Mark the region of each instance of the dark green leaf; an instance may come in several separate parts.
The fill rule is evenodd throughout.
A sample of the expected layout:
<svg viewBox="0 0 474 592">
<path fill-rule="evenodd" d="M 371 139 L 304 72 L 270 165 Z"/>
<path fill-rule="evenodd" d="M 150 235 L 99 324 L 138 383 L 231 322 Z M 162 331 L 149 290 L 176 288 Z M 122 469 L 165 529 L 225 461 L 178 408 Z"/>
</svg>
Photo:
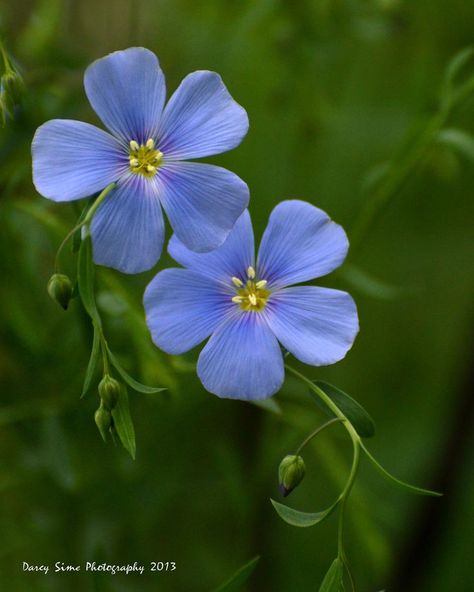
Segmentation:
<svg viewBox="0 0 474 592">
<path fill-rule="evenodd" d="M 319 387 L 337 406 L 340 410 L 351 423 L 358 434 L 362 437 L 372 437 L 375 433 L 375 426 L 373 420 L 361 405 L 344 392 L 331 384 L 321 381 L 313 381 L 315 385 Z M 325 410 L 330 417 L 335 417 L 334 413 L 318 400 L 318 404 Z"/>
<path fill-rule="evenodd" d="M 324 511 L 313 513 L 309 513 L 296 510 L 271 499 L 270 501 L 281 518 L 287 523 L 293 526 L 300 527 L 308 527 L 313 526 L 319 523 L 329 516 L 336 506 L 337 502 L 332 506 Z"/>
<path fill-rule="evenodd" d="M 386 471 L 374 458 L 363 444 L 361 444 L 362 449 L 375 467 L 386 480 L 390 482 L 397 487 L 408 492 L 419 495 L 435 496 L 436 497 L 442 496 L 443 494 L 433 491 L 420 488 L 406 483 L 396 478 Z"/>
<path fill-rule="evenodd" d="M 343 578 L 344 568 L 342 560 L 339 557 L 334 560 L 325 576 L 325 577 L 318 592 L 343 592 L 344 590 Z"/>
<path fill-rule="evenodd" d="M 81 398 L 83 398 L 89 389 L 97 366 L 97 362 L 99 357 L 100 343 L 100 333 L 98 329 L 94 326 L 94 331 L 92 347 L 91 353 L 85 377 Z"/>
<path fill-rule="evenodd" d="M 111 362 L 125 382 L 135 391 L 147 394 L 152 394 L 167 390 L 167 389 L 159 387 L 153 387 L 145 385 L 137 381 L 130 376 L 122 366 L 116 357 L 108 347 L 107 349 L 109 356 Z"/>
<path fill-rule="evenodd" d="M 255 569 L 258 562 L 260 558 L 257 556 L 245 564 L 240 568 L 232 575 L 230 579 L 216 589 L 215 592 L 238 592 L 244 584 L 248 579 Z"/>
<path fill-rule="evenodd" d="M 122 385 L 121 392 L 116 406 L 112 411 L 112 415 L 115 428 L 124 447 L 129 452 L 133 459 L 135 459 L 136 451 L 135 432 L 129 408 L 128 396 L 127 389 Z"/>
<path fill-rule="evenodd" d="M 79 252 L 78 269 L 78 274 L 79 292 L 84 306 L 87 312 L 97 326 L 101 328 L 101 320 L 96 305 L 94 293 L 94 268 L 92 258 L 92 244 L 90 234 L 83 238 Z"/>
</svg>

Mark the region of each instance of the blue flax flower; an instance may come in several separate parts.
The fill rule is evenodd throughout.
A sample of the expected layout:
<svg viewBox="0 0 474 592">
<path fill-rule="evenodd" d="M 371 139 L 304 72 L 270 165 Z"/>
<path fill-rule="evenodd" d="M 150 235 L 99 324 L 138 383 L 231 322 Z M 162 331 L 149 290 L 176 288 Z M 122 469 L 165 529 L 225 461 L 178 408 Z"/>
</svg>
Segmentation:
<svg viewBox="0 0 474 592">
<path fill-rule="evenodd" d="M 191 250 L 202 252 L 209 251 L 221 245 L 248 203 L 248 187 L 238 176 L 222 168 L 207 164 L 183 161 L 224 152 L 238 146 L 248 130 L 248 120 L 245 110 L 233 100 L 218 74 L 207 71 L 197 71 L 187 76 L 165 106 L 165 81 L 156 56 L 145 48 L 132 48 L 113 53 L 91 64 L 85 72 L 84 83 L 86 93 L 91 105 L 110 133 L 83 122 L 68 120 L 51 120 L 37 130 L 32 147 L 34 184 L 41 195 L 58 202 L 77 200 L 98 192 L 114 181 L 118 183 L 96 212 L 91 227 L 95 262 L 129 273 L 137 273 L 151 268 L 160 257 L 164 238 L 163 206 L 176 236 Z"/>
<path fill-rule="evenodd" d="M 303 201 L 291 200 L 282 202 L 273 210 L 262 239 L 258 256 L 255 264 L 253 229 L 248 211 L 243 213 L 224 244 L 213 252 L 203 254 L 193 253 L 174 235 L 170 241 L 169 252 L 185 269 L 167 269 L 157 274 L 146 289 L 144 300 L 148 324 L 154 343 L 169 354 L 180 354 L 189 350 L 210 336 L 209 340 L 200 354 L 197 367 L 198 376 L 207 390 L 221 397 L 244 399 L 261 399 L 271 396 L 281 388 L 284 378 L 283 356 L 278 341 L 301 362 L 317 366 L 332 364 L 342 359 L 350 348 L 358 331 L 358 318 L 355 303 L 349 294 L 339 290 L 310 286 L 287 287 L 295 283 L 303 282 L 326 275 L 342 263 L 348 251 L 348 240 L 342 227 L 332 222 L 325 212 Z"/>
</svg>

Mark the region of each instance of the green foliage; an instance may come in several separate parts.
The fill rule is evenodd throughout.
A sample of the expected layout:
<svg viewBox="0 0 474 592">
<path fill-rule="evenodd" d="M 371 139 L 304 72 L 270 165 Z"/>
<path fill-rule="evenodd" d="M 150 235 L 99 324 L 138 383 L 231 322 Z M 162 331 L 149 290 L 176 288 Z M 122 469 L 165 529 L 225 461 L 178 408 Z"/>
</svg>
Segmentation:
<svg viewBox="0 0 474 592">
<path fill-rule="evenodd" d="M 250 577 L 254 571 L 260 558 L 257 556 L 245 564 L 240 568 L 232 575 L 230 579 L 216 589 L 215 588 L 215 592 L 239 592 Z"/>
<path fill-rule="evenodd" d="M 306 528 L 307 527 L 313 526 L 321 522 L 332 513 L 336 506 L 335 504 L 326 510 L 312 513 L 299 511 L 275 501 L 276 500 L 271 499 L 271 503 L 281 518 L 288 524 L 293 526 Z"/>
<path fill-rule="evenodd" d="M 341 559 L 339 557 L 334 560 L 325 576 L 320 588 L 319 587 L 319 592 L 343 592 L 344 590 L 343 580 L 344 570 L 344 565 Z"/>
</svg>

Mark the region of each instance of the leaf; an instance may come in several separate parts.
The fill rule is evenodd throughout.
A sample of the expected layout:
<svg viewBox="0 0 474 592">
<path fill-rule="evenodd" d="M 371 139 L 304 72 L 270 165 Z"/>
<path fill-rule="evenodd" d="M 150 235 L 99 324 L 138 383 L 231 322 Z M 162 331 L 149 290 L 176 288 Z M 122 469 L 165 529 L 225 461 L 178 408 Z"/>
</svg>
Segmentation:
<svg viewBox="0 0 474 592">
<path fill-rule="evenodd" d="M 300 511 L 279 503 L 272 499 L 270 501 L 281 518 L 287 523 L 296 527 L 304 527 L 302 528 L 313 526 L 321 522 L 333 512 L 338 502 L 334 504 L 329 508 L 323 511 L 314 513 L 309 513 Z"/>
<path fill-rule="evenodd" d="M 101 328 L 101 319 L 96 305 L 94 293 L 94 268 L 92 258 L 92 244 L 90 234 L 83 238 L 79 252 L 78 269 L 78 276 L 79 292 L 84 306 L 87 312 L 97 326 Z"/>
<path fill-rule="evenodd" d="M 446 69 L 445 76 L 445 82 L 446 90 L 453 86 L 454 80 L 458 74 L 464 67 L 473 55 L 474 51 L 474 47 L 467 47 L 462 50 L 455 55 L 450 61 Z"/>
<path fill-rule="evenodd" d="M 375 467 L 386 480 L 390 482 L 397 487 L 408 492 L 419 495 L 424 495 L 438 497 L 442 496 L 444 494 L 437 492 L 420 488 L 406 483 L 396 478 L 385 470 L 375 459 L 366 448 L 362 442 L 361 444 L 362 449 Z"/>
<path fill-rule="evenodd" d="M 313 383 L 321 389 L 337 406 L 351 423 L 358 434 L 362 437 L 373 437 L 375 433 L 375 424 L 370 416 L 360 404 L 344 392 L 331 384 L 321 381 L 313 381 Z M 315 398 L 318 403 L 327 413 L 331 417 L 336 417 L 332 411 Z"/>
<path fill-rule="evenodd" d="M 409 293 L 410 289 L 392 285 L 374 276 L 365 270 L 358 267 L 352 264 L 348 264 L 340 272 L 341 276 L 364 295 L 381 300 L 394 300 Z"/>
<path fill-rule="evenodd" d="M 283 414 L 281 408 L 277 401 L 273 398 L 262 400 L 258 400 L 248 401 L 252 404 L 262 409 L 273 413 L 279 415 Z"/>
<path fill-rule="evenodd" d="M 333 562 L 327 572 L 319 590 L 319 592 L 344 592 L 343 578 L 344 568 L 342 560 L 338 556 Z"/>
<path fill-rule="evenodd" d="M 231 578 L 217 588 L 214 592 L 237 592 L 241 589 L 242 585 L 246 582 L 255 569 L 260 558 L 261 557 L 257 556 L 251 560 L 238 569 L 231 577 Z"/>
<path fill-rule="evenodd" d="M 135 460 L 136 450 L 135 433 L 132 419 L 130 413 L 127 389 L 123 386 L 122 387 L 116 407 L 112 410 L 112 414 L 115 428 L 122 443 L 125 449 L 130 453 L 131 457 Z"/>
<path fill-rule="evenodd" d="M 166 388 L 158 387 L 152 387 L 141 383 L 132 378 L 126 371 L 122 366 L 116 357 L 107 346 L 107 351 L 111 362 L 120 375 L 127 384 L 135 391 L 147 394 L 152 394 L 160 392 L 167 390 Z"/>
<path fill-rule="evenodd" d="M 97 366 L 97 362 L 99 357 L 100 343 L 100 332 L 94 324 L 94 330 L 92 348 L 90 357 L 88 365 L 86 372 L 81 398 L 83 398 L 89 389 Z"/>
<path fill-rule="evenodd" d="M 438 137 L 438 142 L 455 149 L 459 153 L 471 161 L 474 161 L 474 137 L 463 130 L 454 128 L 448 128 L 439 132 Z"/>
</svg>

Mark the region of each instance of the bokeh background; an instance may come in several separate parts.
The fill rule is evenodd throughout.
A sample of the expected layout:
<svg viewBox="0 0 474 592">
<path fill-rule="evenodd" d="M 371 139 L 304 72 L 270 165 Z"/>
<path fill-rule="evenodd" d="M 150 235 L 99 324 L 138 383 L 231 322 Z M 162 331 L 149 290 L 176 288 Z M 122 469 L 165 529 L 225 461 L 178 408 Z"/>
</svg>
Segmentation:
<svg viewBox="0 0 474 592">
<path fill-rule="evenodd" d="M 139 448 L 134 462 L 122 448 L 103 445 L 92 417 L 99 400 L 94 390 L 79 401 L 91 340 L 90 322 L 77 300 L 66 314 L 48 297 L 45 286 L 53 268 L 55 249 L 78 215 L 74 205 L 50 203 L 36 193 L 31 181 L 30 143 L 36 127 L 50 118 L 72 118 L 98 123 L 83 93 L 82 76 L 87 64 L 111 51 L 141 44 L 158 53 L 171 93 L 185 74 L 197 69 L 218 70 L 234 97 L 247 109 L 252 127 L 241 147 L 211 161 L 229 167 L 247 181 L 253 194 L 250 208 L 259 237 L 274 206 L 284 198 L 303 198 L 324 209 L 347 230 L 354 246 L 345 267 L 319 283 L 350 290 L 359 306 L 361 333 L 346 359 L 332 368 L 306 368 L 307 375 L 335 383 L 361 402 L 376 420 L 377 436 L 367 445 L 384 465 L 400 478 L 445 492 L 443 499 L 413 497 L 390 487 L 364 462 L 348 508 L 347 551 L 361 592 L 458 592 L 473 590 L 472 561 L 473 494 L 472 417 L 474 318 L 473 312 L 474 102 L 468 97 L 447 116 L 440 116 L 440 96 L 447 65 L 455 54 L 473 42 L 474 4 L 468 0 L 238 0 L 20 0 L 0 4 L 0 35 L 24 72 L 25 94 L 13 120 L 0 130 L 0 533 L 0 588 L 14 591 L 209 591 L 255 554 L 262 557 L 245 590 L 279 592 L 316 590 L 336 552 L 336 516 L 311 529 L 295 529 L 280 521 L 268 499 L 277 498 L 277 466 L 323 418 L 301 385 L 289 377 L 276 399 L 280 413 L 241 402 L 220 400 L 204 391 L 192 371 L 197 351 L 174 360 L 153 348 L 144 325 L 141 295 L 154 272 L 129 277 L 102 268 L 97 272 L 98 296 L 110 343 L 129 371 L 145 382 L 168 387 L 168 392 L 155 395 L 129 393 Z M 309 474 L 287 503 L 312 512 L 329 506 L 344 482 L 350 462 L 350 447 L 341 428 L 335 427 L 322 435 L 304 452 Z M 177 571 L 139 576 L 38 575 L 22 573 L 22 562 L 36 563 L 132 562 L 176 561 Z M 474 73 L 472 60 L 459 73 L 460 84 Z M 65 256 L 66 269 L 74 275 L 74 257 Z"/>
</svg>

